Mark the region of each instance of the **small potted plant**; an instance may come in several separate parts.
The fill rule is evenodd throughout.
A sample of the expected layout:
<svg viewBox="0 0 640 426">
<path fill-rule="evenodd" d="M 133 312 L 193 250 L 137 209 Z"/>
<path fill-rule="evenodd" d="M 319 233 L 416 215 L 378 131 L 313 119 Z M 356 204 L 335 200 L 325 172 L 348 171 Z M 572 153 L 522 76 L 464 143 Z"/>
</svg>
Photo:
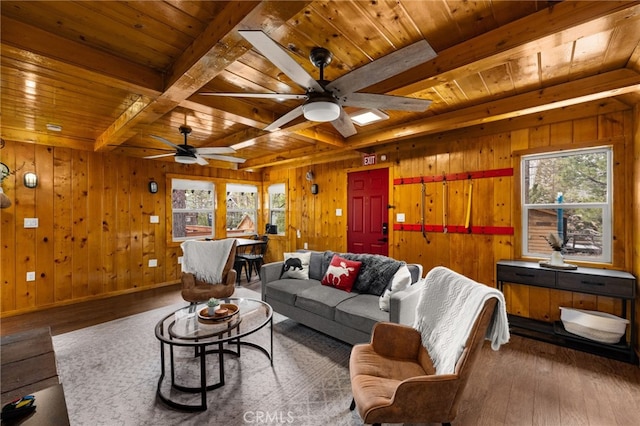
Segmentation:
<svg viewBox="0 0 640 426">
<path fill-rule="evenodd" d="M 563 243 L 559 236 L 550 232 L 548 237 L 544 237 L 549 245 L 553 250 L 549 263 L 553 265 L 564 265 L 564 260 L 561 251 L 563 247 Z"/>
<path fill-rule="evenodd" d="M 219 305 L 219 300 L 215 298 L 211 298 L 207 301 L 208 311 L 208 315 L 210 316 L 214 316 L 215 312 Z"/>
</svg>

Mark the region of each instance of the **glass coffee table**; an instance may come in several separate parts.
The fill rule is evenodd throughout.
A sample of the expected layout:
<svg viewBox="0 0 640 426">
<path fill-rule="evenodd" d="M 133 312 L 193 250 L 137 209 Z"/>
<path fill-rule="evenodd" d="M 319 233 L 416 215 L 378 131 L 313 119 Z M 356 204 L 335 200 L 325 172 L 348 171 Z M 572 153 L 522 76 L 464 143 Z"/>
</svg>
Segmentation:
<svg viewBox="0 0 640 426">
<path fill-rule="evenodd" d="M 171 313 L 158 322 L 155 329 L 156 337 L 160 340 L 161 372 L 157 387 L 157 397 L 165 404 L 175 409 L 190 411 L 203 411 L 207 409 L 206 392 L 224 386 L 224 354 L 230 354 L 240 357 L 242 345 L 252 347 L 264 353 L 273 365 L 273 311 L 270 305 L 258 299 L 229 297 L 220 300 L 222 304 L 230 304 L 228 314 L 220 317 L 210 318 L 206 313 L 206 304 L 190 305 Z M 177 383 L 174 352 L 177 347 L 194 347 L 194 357 L 199 358 L 200 386 L 188 386 Z M 169 348 L 169 362 L 171 377 L 171 389 L 187 393 L 201 393 L 201 401 L 199 405 L 185 404 L 174 400 L 164 394 L 161 388 L 165 379 L 166 365 L 165 348 Z M 208 384 L 206 371 L 207 355 L 218 354 L 219 378 L 217 383 Z M 257 343 L 242 340 L 242 338 L 254 334 L 268 325 L 270 330 L 268 349 Z"/>
</svg>

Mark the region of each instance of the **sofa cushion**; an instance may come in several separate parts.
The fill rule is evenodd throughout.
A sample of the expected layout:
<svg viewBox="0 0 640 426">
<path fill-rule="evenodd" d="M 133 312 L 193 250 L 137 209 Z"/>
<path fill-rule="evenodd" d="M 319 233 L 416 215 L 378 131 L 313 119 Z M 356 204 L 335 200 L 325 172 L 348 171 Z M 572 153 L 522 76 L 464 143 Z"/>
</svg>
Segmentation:
<svg viewBox="0 0 640 426">
<path fill-rule="evenodd" d="M 323 262 L 324 252 L 313 252 L 312 250 L 309 265 L 309 278 L 316 280 L 321 281 L 324 275 L 325 271 L 323 268 Z"/>
<path fill-rule="evenodd" d="M 358 275 L 362 263 L 357 261 L 353 261 L 334 255 L 332 260 L 321 282 L 324 285 L 331 286 L 343 291 L 351 292 L 354 283 Z"/>
<path fill-rule="evenodd" d="M 384 291 L 388 286 L 393 276 L 404 262 L 401 262 L 387 256 L 368 254 L 340 253 L 340 256 L 348 259 L 362 262 L 361 268 L 355 283 L 354 282 L 353 290 L 360 293 L 372 294 L 378 296 L 382 295 Z M 324 255 L 323 266 L 325 273 L 335 253 L 331 251 L 326 251 Z"/>
<path fill-rule="evenodd" d="M 270 282 L 266 285 L 265 292 L 266 296 L 290 305 L 294 305 L 297 294 L 310 288 L 316 286 L 320 286 L 320 282 L 316 280 L 302 280 L 289 278 Z"/>
<path fill-rule="evenodd" d="M 331 287 L 321 285 L 319 282 L 313 281 L 318 284 L 298 293 L 295 302 L 295 306 L 326 318 L 332 320 L 334 319 L 334 312 L 335 308 L 338 304 L 357 295 L 354 293 L 348 293 L 343 291 L 339 291 Z"/>
<path fill-rule="evenodd" d="M 339 323 L 361 331 L 366 333 L 370 333 L 375 323 L 382 321 L 389 321 L 389 313 L 378 309 L 379 296 L 364 294 L 358 294 L 357 296 L 344 301 L 337 305 L 335 309 L 335 321 Z"/>
<path fill-rule="evenodd" d="M 309 278 L 309 265 L 311 253 L 309 252 L 295 252 L 291 253 L 284 253 L 284 263 L 281 278 L 289 278 L 305 280 Z"/>
<path fill-rule="evenodd" d="M 412 281 L 412 276 L 410 271 L 407 265 L 402 265 L 404 266 L 400 267 L 392 279 L 391 284 L 388 289 L 386 289 L 382 296 L 380 296 L 379 306 L 381 310 L 389 312 L 389 306 L 391 295 L 392 293 L 397 292 L 404 290 L 411 285 Z"/>
</svg>

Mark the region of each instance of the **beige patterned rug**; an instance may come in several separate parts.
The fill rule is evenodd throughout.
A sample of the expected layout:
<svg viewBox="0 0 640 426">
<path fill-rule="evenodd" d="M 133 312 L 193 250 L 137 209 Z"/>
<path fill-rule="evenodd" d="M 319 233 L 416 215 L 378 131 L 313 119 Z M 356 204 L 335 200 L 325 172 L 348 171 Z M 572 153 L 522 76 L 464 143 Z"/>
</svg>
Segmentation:
<svg viewBox="0 0 640 426">
<path fill-rule="evenodd" d="M 252 348 L 243 348 L 241 357 L 225 356 L 225 387 L 207 392 L 208 410 L 200 413 L 186 413 L 170 409 L 156 399 L 157 382 L 160 375 L 160 345 L 154 334 L 155 325 L 161 318 L 184 305 L 178 304 L 53 337 L 61 382 L 63 384 L 72 425 L 303 425 L 361 425 L 362 421 L 356 413 L 348 410 L 351 398 L 348 364 L 350 346 L 305 327 L 278 314 L 274 315 L 274 362 L 272 367 L 264 354 Z M 181 379 L 197 383 L 199 365 L 192 355 L 178 352 L 178 356 L 186 367 L 180 370 Z M 217 378 L 217 356 L 210 355 L 207 376 Z M 259 294 L 239 287 L 236 296 L 259 298 Z M 186 402 L 198 404 L 200 394 L 192 394 Z M 260 331 L 256 339 L 268 339 L 267 328 Z"/>
</svg>

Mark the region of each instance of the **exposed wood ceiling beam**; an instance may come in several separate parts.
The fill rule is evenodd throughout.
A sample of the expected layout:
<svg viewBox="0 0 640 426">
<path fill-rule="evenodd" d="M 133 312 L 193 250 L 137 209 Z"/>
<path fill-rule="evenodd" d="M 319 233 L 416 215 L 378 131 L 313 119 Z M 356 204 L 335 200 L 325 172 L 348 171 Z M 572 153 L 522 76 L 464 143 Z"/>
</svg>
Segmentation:
<svg viewBox="0 0 640 426">
<path fill-rule="evenodd" d="M 463 128 L 479 124 L 503 120 L 544 111 L 561 108 L 572 105 L 634 92 L 640 90 L 640 74 L 628 69 L 622 69 L 570 82 L 546 88 L 479 105 L 397 126 L 381 131 L 355 135 L 349 139 L 349 146 L 353 149 L 376 145 L 386 142 L 411 138 L 422 135 Z"/>
<path fill-rule="evenodd" d="M 70 69 L 69 74 L 81 76 L 85 79 L 88 73 L 92 81 L 102 82 L 107 85 L 151 97 L 159 95 L 163 88 L 164 77 L 162 73 L 124 59 L 79 43 L 14 20 L 3 15 L 1 19 L 3 55 L 7 54 L 4 46 L 22 50 L 21 54 L 26 63 L 36 62 L 41 65 L 51 64 L 56 69 Z"/>
<path fill-rule="evenodd" d="M 167 86 L 162 94 L 150 102 L 136 114 L 129 114 L 128 110 L 122 119 L 117 119 L 95 142 L 95 151 L 109 150 L 136 134 L 135 126 L 144 123 L 151 123 L 170 111 L 198 90 L 246 52 L 253 47 L 237 33 L 237 27 L 260 28 L 268 33 L 277 28 L 305 7 L 310 2 L 283 2 L 276 7 L 269 2 L 229 2 L 221 12 L 175 63 L 169 73 Z"/>
<path fill-rule="evenodd" d="M 372 86 L 370 90 L 379 93 L 390 93 L 396 95 L 410 95 L 446 82 L 455 80 L 483 70 L 492 65 L 509 60 L 529 51 L 539 51 L 555 47 L 572 40 L 601 32 L 611 27 L 611 20 L 640 21 L 640 5 L 637 1 L 633 2 L 572 2 L 556 3 L 552 8 L 546 9 L 481 35 L 438 53 L 433 60 L 399 74 L 392 78 Z M 550 13 L 554 19 L 549 18 Z"/>
</svg>

